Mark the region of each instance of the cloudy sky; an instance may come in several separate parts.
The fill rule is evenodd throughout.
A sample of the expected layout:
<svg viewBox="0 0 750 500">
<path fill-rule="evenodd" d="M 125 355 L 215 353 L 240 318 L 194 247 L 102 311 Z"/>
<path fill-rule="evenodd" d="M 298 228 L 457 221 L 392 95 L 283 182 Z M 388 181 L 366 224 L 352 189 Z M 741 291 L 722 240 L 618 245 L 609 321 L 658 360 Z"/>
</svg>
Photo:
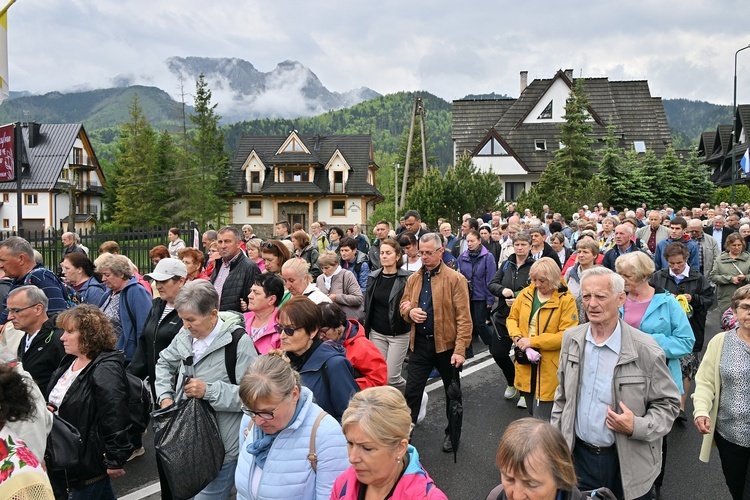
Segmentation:
<svg viewBox="0 0 750 500">
<path fill-rule="evenodd" d="M 470 93 L 497 93 L 518 96 L 520 70 L 529 70 L 529 79 L 550 77 L 558 69 L 573 68 L 576 76 L 607 76 L 611 79 L 649 80 L 652 95 L 668 98 L 687 98 L 731 105 L 734 51 L 750 44 L 750 31 L 747 19 L 747 0 L 708 0 L 548 1 L 420 1 L 398 0 L 360 1 L 152 0 L 17 0 L 8 13 L 10 90 L 39 93 L 110 87 L 124 78 L 135 83 L 155 85 L 176 96 L 179 84 L 163 63 L 170 56 L 236 57 L 249 61 L 260 71 L 269 72 L 282 60 L 297 60 L 311 69 L 328 89 L 341 92 L 365 85 L 383 94 L 404 90 L 426 90 L 451 101 Z M 750 48 L 738 57 L 738 102 L 750 102 Z"/>
</svg>

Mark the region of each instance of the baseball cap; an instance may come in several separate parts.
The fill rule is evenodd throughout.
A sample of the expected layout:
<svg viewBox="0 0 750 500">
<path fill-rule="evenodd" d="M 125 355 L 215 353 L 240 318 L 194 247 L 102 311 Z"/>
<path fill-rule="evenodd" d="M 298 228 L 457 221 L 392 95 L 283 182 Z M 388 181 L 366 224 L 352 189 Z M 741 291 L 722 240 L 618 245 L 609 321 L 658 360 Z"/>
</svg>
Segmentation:
<svg viewBox="0 0 750 500">
<path fill-rule="evenodd" d="M 171 258 L 160 259 L 153 272 L 144 275 L 156 281 L 164 281 L 176 277 L 187 277 L 187 270 L 185 265 L 179 260 Z"/>
</svg>

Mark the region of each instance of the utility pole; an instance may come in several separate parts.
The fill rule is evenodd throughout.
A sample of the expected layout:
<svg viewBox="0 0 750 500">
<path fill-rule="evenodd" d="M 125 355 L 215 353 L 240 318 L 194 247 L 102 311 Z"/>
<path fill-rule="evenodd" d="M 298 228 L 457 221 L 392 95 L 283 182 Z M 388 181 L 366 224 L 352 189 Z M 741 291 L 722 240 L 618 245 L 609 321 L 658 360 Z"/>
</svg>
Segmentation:
<svg viewBox="0 0 750 500">
<path fill-rule="evenodd" d="M 427 165 L 424 121 L 425 111 L 421 97 L 416 97 L 415 100 L 411 118 L 404 171 L 402 184 L 400 204 L 400 208 L 404 209 L 407 184 L 410 165 L 410 159 L 412 147 L 415 122 L 416 117 L 419 116 L 420 122 L 421 137 L 422 143 L 422 157 L 423 173 L 427 174 Z"/>
<path fill-rule="evenodd" d="M 69 190 L 69 221 L 67 231 L 70 232 L 75 232 L 76 203 L 76 195 L 77 185 L 78 176 L 77 169 L 70 169 Z"/>
</svg>

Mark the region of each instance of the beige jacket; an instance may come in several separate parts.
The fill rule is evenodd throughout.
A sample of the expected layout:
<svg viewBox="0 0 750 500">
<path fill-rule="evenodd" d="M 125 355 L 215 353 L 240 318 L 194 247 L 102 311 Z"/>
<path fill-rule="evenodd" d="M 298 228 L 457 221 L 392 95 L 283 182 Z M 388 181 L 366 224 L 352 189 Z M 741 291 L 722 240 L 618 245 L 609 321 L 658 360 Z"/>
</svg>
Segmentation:
<svg viewBox="0 0 750 500">
<path fill-rule="evenodd" d="M 679 412 L 680 394 L 667 366 L 664 352 L 652 337 L 632 327 L 620 320 L 622 335 L 621 351 L 612 380 L 612 391 L 614 407 L 619 413 L 619 402 L 623 402 L 635 415 L 634 430 L 630 437 L 616 432 L 615 439 L 620 465 L 620 472 L 626 500 L 640 497 L 648 492 L 660 471 L 662 455 L 662 437 L 669 432 Z M 551 419 L 551 423 L 561 430 L 571 450 L 575 444 L 575 421 L 585 348 L 585 337 L 590 325 L 584 324 L 566 330 L 563 337 L 558 374 L 559 383 L 555 396 Z"/>
<path fill-rule="evenodd" d="M 725 338 L 725 332 L 720 332 L 712 338 L 708 344 L 707 349 L 695 377 L 696 388 L 692 396 L 694 406 L 693 417 L 708 417 L 710 421 L 710 432 L 704 436 L 699 457 L 701 461 L 708 463 L 714 441 L 715 424 L 717 420 L 718 408 L 721 387 L 720 366 L 720 361 Z"/>
<path fill-rule="evenodd" d="M 463 275 L 451 269 L 441 262 L 439 269 L 431 281 L 431 285 L 435 324 L 434 339 L 437 354 L 454 348 L 454 353 L 465 357 L 465 350 L 471 344 L 473 324 L 470 313 L 470 304 L 467 281 Z M 400 309 L 402 316 L 406 322 L 412 324 L 410 335 L 410 348 L 414 350 L 415 327 L 409 313 L 412 308 L 418 307 L 423 275 L 426 268 L 422 268 L 410 276 L 407 281 L 402 298 L 401 304 L 408 303 L 409 307 L 405 309 Z"/>
</svg>

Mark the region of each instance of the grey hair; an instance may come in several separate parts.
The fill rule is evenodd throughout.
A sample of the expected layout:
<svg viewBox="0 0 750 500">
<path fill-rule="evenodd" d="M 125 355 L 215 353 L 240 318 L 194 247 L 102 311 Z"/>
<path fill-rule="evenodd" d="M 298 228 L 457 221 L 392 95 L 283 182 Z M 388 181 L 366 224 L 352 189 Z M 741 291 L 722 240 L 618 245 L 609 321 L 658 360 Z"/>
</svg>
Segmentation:
<svg viewBox="0 0 750 500">
<path fill-rule="evenodd" d="M 251 225 L 247 224 L 246 224 L 242 226 L 242 231 L 247 230 L 251 232 L 252 234 L 253 230 L 253 227 Z"/>
<path fill-rule="evenodd" d="M 223 226 L 218 232 L 219 234 L 224 233 L 231 232 L 234 236 L 237 241 L 241 241 L 241 235 L 240 231 L 236 228 L 232 226 Z"/>
<path fill-rule="evenodd" d="M 0 242 L 0 248 L 6 248 L 10 253 L 13 256 L 25 255 L 30 261 L 34 259 L 34 251 L 30 243 L 26 240 L 17 236 L 11 236 Z"/>
<path fill-rule="evenodd" d="M 109 270 L 116 276 L 130 278 L 133 274 L 133 269 L 131 263 L 127 257 L 119 254 L 103 254 L 98 258 L 97 269 L 96 267 L 97 272 L 101 272 L 105 269 Z"/>
<path fill-rule="evenodd" d="M 206 280 L 195 280 L 185 284 L 176 297 L 174 301 L 174 308 L 179 312 L 190 312 L 206 317 L 214 310 L 218 310 L 219 306 L 219 296 L 213 284 Z"/>
<path fill-rule="evenodd" d="M 601 276 L 605 276 L 609 277 L 611 291 L 616 295 L 618 295 L 624 291 L 625 283 L 624 279 L 618 274 L 608 268 L 601 266 L 596 266 L 585 271 L 581 275 L 580 283 L 582 288 L 585 280 L 591 277 Z"/>
<path fill-rule="evenodd" d="M 218 236 L 218 232 L 215 230 L 208 230 L 204 232 L 204 235 L 210 240 L 217 240 Z"/>
<path fill-rule="evenodd" d="M 41 253 L 35 249 L 33 251 L 34 257 L 34 261 L 39 264 L 44 264 L 44 262 L 43 257 Z"/>
<path fill-rule="evenodd" d="M 443 246 L 441 236 L 437 233 L 425 233 L 420 238 L 420 243 L 426 243 L 431 241 L 435 243 L 436 248 L 440 248 Z"/>
<path fill-rule="evenodd" d="M 36 286 L 32 285 L 26 285 L 14 289 L 9 292 L 7 297 L 8 299 L 17 295 L 22 292 L 26 292 L 26 296 L 30 305 L 35 304 L 41 304 L 46 312 L 48 308 L 49 300 L 47 296 L 43 292 L 43 291 Z"/>
</svg>

